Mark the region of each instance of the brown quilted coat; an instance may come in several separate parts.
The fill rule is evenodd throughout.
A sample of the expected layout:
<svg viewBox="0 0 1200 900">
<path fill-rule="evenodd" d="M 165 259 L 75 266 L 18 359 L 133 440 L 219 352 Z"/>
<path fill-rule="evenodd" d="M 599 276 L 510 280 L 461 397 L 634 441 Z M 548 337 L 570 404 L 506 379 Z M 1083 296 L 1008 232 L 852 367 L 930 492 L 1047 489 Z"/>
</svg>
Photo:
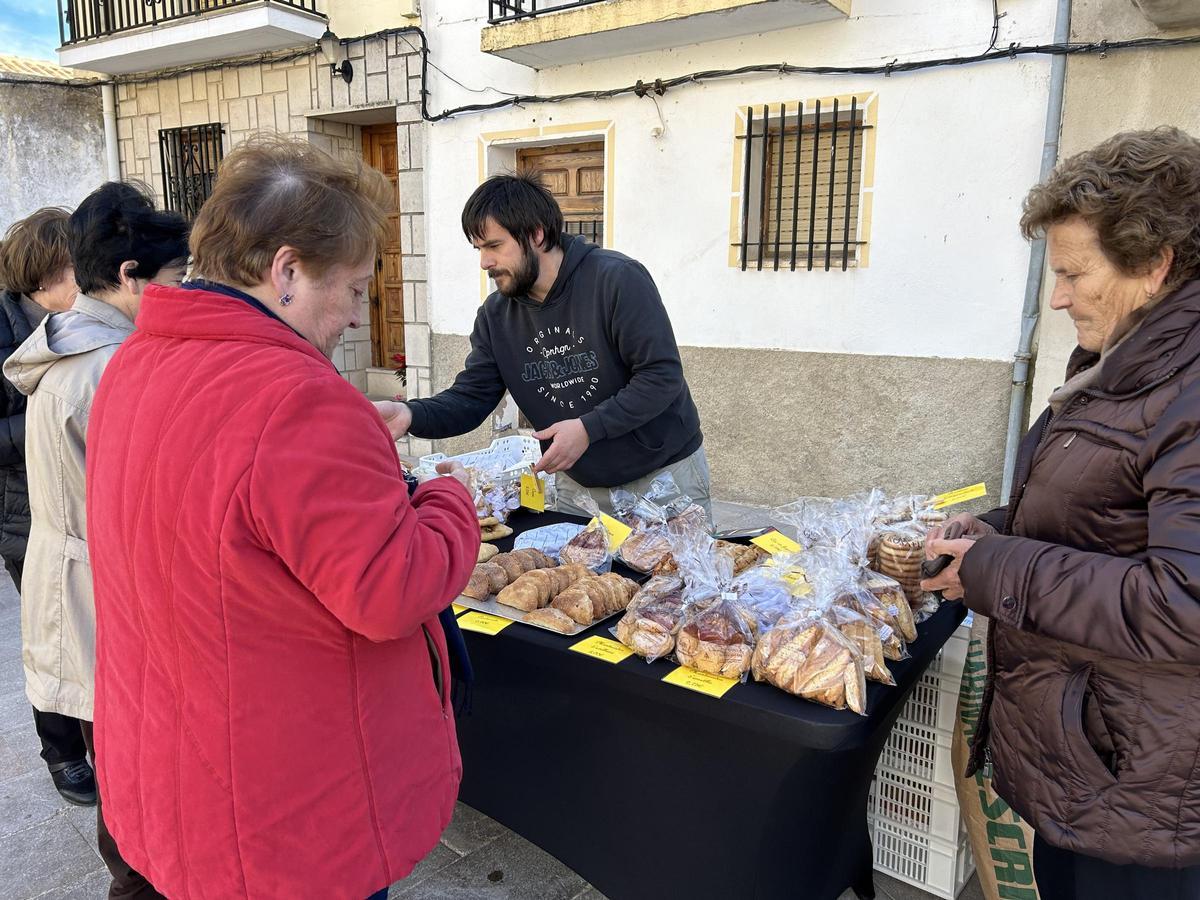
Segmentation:
<svg viewBox="0 0 1200 900">
<path fill-rule="evenodd" d="M 1014 494 L 1000 535 L 983 538 L 965 555 L 961 571 L 968 607 L 991 618 L 988 688 L 970 765 L 973 772 L 989 750 L 997 791 L 1051 844 L 1121 864 L 1175 867 L 1200 865 L 1200 441 L 1200 281 L 1192 281 L 1154 307 L 1138 329 L 1104 358 L 1097 378 L 1053 415 L 1043 414 L 1022 445 Z M 1096 355 L 1077 351 L 1069 375 L 1097 361 Z"/>
</svg>

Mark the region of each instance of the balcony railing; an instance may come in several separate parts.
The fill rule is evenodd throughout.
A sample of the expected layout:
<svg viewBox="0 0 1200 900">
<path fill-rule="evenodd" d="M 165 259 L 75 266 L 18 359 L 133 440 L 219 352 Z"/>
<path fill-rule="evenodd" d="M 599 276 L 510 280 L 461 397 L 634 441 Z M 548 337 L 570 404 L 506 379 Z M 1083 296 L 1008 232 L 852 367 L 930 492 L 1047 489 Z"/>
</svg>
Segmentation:
<svg viewBox="0 0 1200 900">
<path fill-rule="evenodd" d="M 489 24 L 494 24 L 531 18 L 547 13 L 599 3 L 606 0 L 489 0 Z"/>
<path fill-rule="evenodd" d="M 58 0 L 60 36 L 63 46 L 114 35 L 132 30 L 256 3 L 264 0 Z M 270 3 L 312 13 L 317 13 L 317 0 L 266 0 Z"/>
</svg>

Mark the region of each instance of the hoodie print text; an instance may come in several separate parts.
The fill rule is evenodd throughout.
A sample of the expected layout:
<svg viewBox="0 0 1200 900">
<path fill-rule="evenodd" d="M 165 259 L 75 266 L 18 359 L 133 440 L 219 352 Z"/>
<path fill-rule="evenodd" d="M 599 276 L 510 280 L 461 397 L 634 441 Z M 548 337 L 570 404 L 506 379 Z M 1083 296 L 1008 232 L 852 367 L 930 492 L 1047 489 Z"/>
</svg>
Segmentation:
<svg viewBox="0 0 1200 900">
<path fill-rule="evenodd" d="M 596 373 L 600 367 L 597 353 L 587 348 L 587 337 L 577 334 L 570 325 L 548 327 L 539 330 L 524 349 L 527 358 L 521 380 L 535 387 L 536 392 L 548 402 L 562 409 L 589 409 L 594 403 L 601 381 Z"/>
</svg>

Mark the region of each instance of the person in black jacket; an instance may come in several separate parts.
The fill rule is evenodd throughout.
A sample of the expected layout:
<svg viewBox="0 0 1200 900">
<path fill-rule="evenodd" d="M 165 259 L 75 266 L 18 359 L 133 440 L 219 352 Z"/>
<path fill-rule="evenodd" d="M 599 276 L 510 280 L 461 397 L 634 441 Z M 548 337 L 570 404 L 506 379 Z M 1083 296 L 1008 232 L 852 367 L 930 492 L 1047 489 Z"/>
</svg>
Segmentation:
<svg viewBox="0 0 1200 900">
<path fill-rule="evenodd" d="M 478 311 L 465 368 L 450 388 L 429 399 L 377 404 L 396 437 L 444 438 L 469 432 L 483 423 L 508 391 L 535 428 L 544 452 L 537 471 L 558 474 L 559 510 L 581 513 L 575 500 L 586 490 L 602 509 L 610 509 L 609 489 L 620 487 L 642 494 L 654 478 L 669 471 L 682 492 L 708 509 L 710 481 L 699 417 L 687 383 L 668 314 L 648 270 L 636 260 L 565 233 L 563 215 L 556 201 L 534 174 L 493 176 L 476 190 L 463 209 L 462 226 L 497 288 Z"/>
<path fill-rule="evenodd" d="M 67 243 L 69 211 L 47 207 L 12 225 L 0 246 L 0 363 L 7 359 L 48 313 L 69 310 L 78 291 Z M 30 524 L 30 514 L 25 465 L 25 397 L 6 379 L 0 379 L 0 556 L 19 593 Z M 94 773 L 88 762 L 80 722 L 72 717 L 32 710 L 42 747 L 41 753 L 59 793 L 69 802 L 79 805 L 95 805 L 96 793 Z"/>
</svg>

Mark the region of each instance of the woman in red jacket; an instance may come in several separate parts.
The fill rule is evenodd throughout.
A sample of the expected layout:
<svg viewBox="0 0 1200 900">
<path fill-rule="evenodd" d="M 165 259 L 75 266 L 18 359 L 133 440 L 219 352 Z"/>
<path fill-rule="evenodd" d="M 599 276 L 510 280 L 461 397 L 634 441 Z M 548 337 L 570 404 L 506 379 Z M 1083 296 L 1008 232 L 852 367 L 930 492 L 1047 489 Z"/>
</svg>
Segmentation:
<svg viewBox="0 0 1200 900">
<path fill-rule="evenodd" d="M 181 288 L 149 288 L 132 336 L 109 364 L 96 397 L 89 430 L 88 514 L 98 625 L 95 728 L 106 819 L 127 860 L 168 897 L 362 898 L 406 876 L 434 845 L 452 815 L 461 772 L 450 697 L 446 638 L 437 618 L 468 580 L 480 543 L 474 503 L 456 475 L 422 485 L 410 500 L 391 435 L 378 410 L 338 373 L 330 359 L 344 329 L 356 327 L 395 194 L 379 172 L 332 159 L 307 144 L 277 141 L 246 143 L 229 155 L 190 235 L 195 279 Z"/>
</svg>

